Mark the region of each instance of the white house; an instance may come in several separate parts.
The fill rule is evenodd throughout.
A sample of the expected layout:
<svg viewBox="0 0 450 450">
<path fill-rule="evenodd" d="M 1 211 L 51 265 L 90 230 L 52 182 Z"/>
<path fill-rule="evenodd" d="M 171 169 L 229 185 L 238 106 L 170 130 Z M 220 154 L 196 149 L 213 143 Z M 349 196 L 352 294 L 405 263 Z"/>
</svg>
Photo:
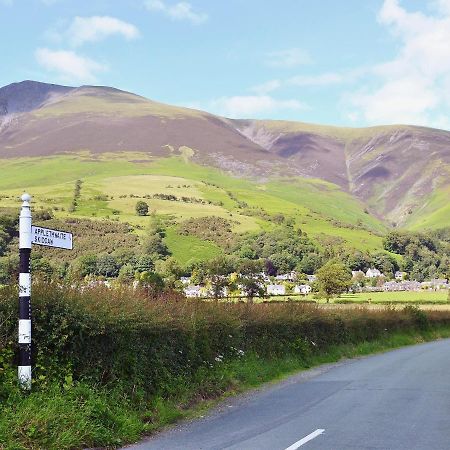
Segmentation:
<svg viewBox="0 0 450 450">
<path fill-rule="evenodd" d="M 406 276 L 407 275 L 406 272 L 398 271 L 396 271 L 395 274 L 395 279 L 399 280 L 403 280 Z"/>
<path fill-rule="evenodd" d="M 190 285 L 183 289 L 185 296 L 191 298 L 196 297 L 200 297 L 202 296 L 201 289 L 202 289 L 201 286 L 197 285 Z"/>
<path fill-rule="evenodd" d="M 311 286 L 309 285 L 305 285 L 301 284 L 303 285 L 296 285 L 294 288 L 294 293 L 297 294 L 301 294 L 306 295 L 310 293 L 311 291 Z"/>
<path fill-rule="evenodd" d="M 369 268 L 366 273 L 366 278 L 374 278 L 382 276 L 382 274 L 378 269 L 374 268 Z"/>
<path fill-rule="evenodd" d="M 270 284 L 268 285 L 267 286 L 267 294 L 270 295 L 285 295 L 286 293 L 286 289 L 284 285 L 274 284 Z"/>
<path fill-rule="evenodd" d="M 292 271 L 291 272 L 283 274 L 280 274 L 275 277 L 276 280 L 281 281 L 293 281 L 296 279 L 297 273 L 298 272 Z"/>
<path fill-rule="evenodd" d="M 180 280 L 183 285 L 189 285 L 191 280 L 191 279 L 192 278 L 183 276 L 179 278 L 181 279 Z"/>
<path fill-rule="evenodd" d="M 316 275 L 307 275 L 307 278 L 309 282 L 315 282 L 317 279 Z"/>
</svg>

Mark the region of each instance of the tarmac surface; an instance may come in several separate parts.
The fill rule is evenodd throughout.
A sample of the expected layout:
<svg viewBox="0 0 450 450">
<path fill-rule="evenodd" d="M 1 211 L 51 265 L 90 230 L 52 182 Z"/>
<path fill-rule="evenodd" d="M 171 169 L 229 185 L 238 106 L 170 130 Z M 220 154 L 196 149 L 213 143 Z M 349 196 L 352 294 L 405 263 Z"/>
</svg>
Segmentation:
<svg viewBox="0 0 450 450">
<path fill-rule="evenodd" d="M 202 418 L 181 423 L 140 443 L 127 447 L 128 450 L 286 450 L 306 449 L 320 450 L 450 450 L 450 339 L 438 341 L 403 348 L 385 353 L 323 366 L 297 374 L 277 384 L 270 384 L 244 395 L 226 400 Z"/>
</svg>

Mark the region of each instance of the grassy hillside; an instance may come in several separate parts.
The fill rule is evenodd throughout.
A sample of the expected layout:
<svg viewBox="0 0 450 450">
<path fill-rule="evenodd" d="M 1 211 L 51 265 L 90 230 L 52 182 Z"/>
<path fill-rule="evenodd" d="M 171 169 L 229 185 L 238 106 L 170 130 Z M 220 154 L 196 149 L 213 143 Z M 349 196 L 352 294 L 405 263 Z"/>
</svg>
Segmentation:
<svg viewBox="0 0 450 450">
<path fill-rule="evenodd" d="M 25 158 L 1 161 L 5 176 L 0 179 L 0 207 L 19 207 L 18 196 L 26 189 L 33 195 L 36 209 L 53 207 L 57 218 L 75 217 L 106 218 L 134 224 L 138 233 L 148 225 L 149 218 L 136 216 L 134 207 L 138 199 L 143 199 L 149 203 L 151 211 L 171 225 L 167 233 L 166 241 L 174 256 L 182 262 L 186 262 L 193 258 L 210 258 L 219 252 L 218 247 L 211 243 L 196 238 L 177 235 L 176 224 L 190 218 L 217 216 L 230 220 L 234 233 L 239 233 L 273 228 L 273 217 L 282 214 L 293 221 L 311 236 L 319 238 L 323 235 L 339 237 L 350 246 L 364 250 L 373 250 L 381 248 L 381 238 L 378 233 L 385 231 L 384 225 L 365 212 L 362 204 L 330 183 L 319 180 L 305 180 L 299 179 L 258 182 L 232 177 L 216 169 L 203 167 L 179 157 L 163 158 L 150 158 L 144 154 L 126 154 L 106 154 L 94 156 L 87 153 L 41 158 Z M 68 212 L 73 198 L 74 183 L 78 178 L 83 181 L 80 197 L 75 212 Z M 174 196 L 176 201 L 159 198 L 161 194 Z"/>
<path fill-rule="evenodd" d="M 234 231 L 250 230 L 268 226 L 255 211 L 245 211 L 244 203 L 251 209 L 263 207 L 265 213 L 276 214 L 286 212 L 313 234 L 327 233 L 329 229 L 352 244 L 369 248 L 375 245 L 374 240 L 357 232 L 349 233 L 349 225 L 383 232 L 386 225 L 439 228 L 447 225 L 450 213 L 444 199 L 450 188 L 450 135 L 448 131 L 403 125 L 382 126 L 363 128 L 338 127 L 286 121 L 230 120 L 206 112 L 159 103 L 131 93 L 108 87 L 85 86 L 74 88 L 27 81 L 0 88 L 0 98 L 5 106 L 0 115 L 0 158 L 5 159 L 0 189 L 56 186 L 63 196 L 71 191 L 65 185 L 72 177 L 86 179 L 83 197 L 77 212 L 83 216 L 107 216 L 117 209 L 121 216 L 136 223 L 130 197 L 160 194 L 189 196 L 206 201 L 199 206 L 191 202 L 170 204 L 160 198 L 153 199 L 154 208 L 158 213 L 176 219 L 214 214 L 222 217 L 236 213 Z M 180 188 L 169 187 L 171 177 L 190 180 L 191 186 L 182 194 Z M 26 167 L 28 157 L 41 158 L 30 174 L 21 174 L 20 167 Z M 104 194 L 109 196 L 108 202 L 97 200 Z M 215 189 L 203 181 L 219 185 Z"/>
</svg>

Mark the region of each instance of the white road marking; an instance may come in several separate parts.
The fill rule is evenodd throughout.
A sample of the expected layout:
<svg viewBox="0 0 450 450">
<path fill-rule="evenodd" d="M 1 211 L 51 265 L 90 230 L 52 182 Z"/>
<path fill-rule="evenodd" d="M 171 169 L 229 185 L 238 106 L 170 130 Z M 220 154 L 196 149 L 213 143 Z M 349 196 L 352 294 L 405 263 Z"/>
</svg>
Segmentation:
<svg viewBox="0 0 450 450">
<path fill-rule="evenodd" d="M 322 434 L 325 430 L 323 429 L 318 429 L 293 444 L 284 450 L 297 450 L 297 449 L 313 439 Z"/>
</svg>

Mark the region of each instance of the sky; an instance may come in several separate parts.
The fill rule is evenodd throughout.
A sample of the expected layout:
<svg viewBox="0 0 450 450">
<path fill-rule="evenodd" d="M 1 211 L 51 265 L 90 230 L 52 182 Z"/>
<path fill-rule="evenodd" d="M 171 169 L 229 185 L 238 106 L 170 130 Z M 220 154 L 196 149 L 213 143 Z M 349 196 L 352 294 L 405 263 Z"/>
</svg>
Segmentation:
<svg viewBox="0 0 450 450">
<path fill-rule="evenodd" d="M 191 0 L 187 1 L 169 0 L 0 0 L 0 86 L 27 79 L 67 85 L 106 85 L 133 92 L 161 102 L 201 109 L 229 117 L 278 119 L 348 126 L 359 126 L 404 123 L 450 129 L 450 0 Z"/>
</svg>

